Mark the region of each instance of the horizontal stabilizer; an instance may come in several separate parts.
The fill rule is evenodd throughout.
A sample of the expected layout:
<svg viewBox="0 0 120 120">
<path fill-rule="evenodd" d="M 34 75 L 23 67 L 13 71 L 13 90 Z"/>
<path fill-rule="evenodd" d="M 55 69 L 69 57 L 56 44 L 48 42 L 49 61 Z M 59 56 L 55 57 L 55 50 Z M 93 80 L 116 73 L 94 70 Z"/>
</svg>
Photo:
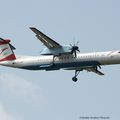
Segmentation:
<svg viewBox="0 0 120 120">
<path fill-rule="evenodd" d="M 11 40 L 7 39 L 0 38 L 0 44 L 9 44 L 12 50 L 13 50 L 17 49 L 12 45 L 11 46 L 10 41 Z"/>
</svg>

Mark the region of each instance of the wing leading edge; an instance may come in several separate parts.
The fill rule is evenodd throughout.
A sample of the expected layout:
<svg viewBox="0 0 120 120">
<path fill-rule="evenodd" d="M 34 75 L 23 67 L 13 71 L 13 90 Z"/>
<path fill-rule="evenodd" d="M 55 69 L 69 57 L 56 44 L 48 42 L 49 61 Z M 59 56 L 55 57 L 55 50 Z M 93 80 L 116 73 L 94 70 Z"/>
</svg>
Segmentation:
<svg viewBox="0 0 120 120">
<path fill-rule="evenodd" d="M 41 32 L 37 29 L 33 27 L 30 27 L 31 30 L 35 33 L 37 38 L 49 49 L 57 48 L 61 48 L 62 46 L 58 43 L 53 40 Z"/>
</svg>

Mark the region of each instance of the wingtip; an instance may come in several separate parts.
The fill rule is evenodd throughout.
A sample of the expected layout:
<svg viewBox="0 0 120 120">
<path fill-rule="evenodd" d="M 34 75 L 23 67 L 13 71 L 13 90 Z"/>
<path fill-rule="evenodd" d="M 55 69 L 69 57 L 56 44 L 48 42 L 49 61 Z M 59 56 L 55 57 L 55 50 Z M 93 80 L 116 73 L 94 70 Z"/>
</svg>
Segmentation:
<svg viewBox="0 0 120 120">
<path fill-rule="evenodd" d="M 30 27 L 30 28 L 35 34 L 39 34 L 40 31 L 35 27 Z"/>
<path fill-rule="evenodd" d="M 35 27 L 29 27 L 34 33 L 38 33 L 35 31 L 40 31 Z"/>
<path fill-rule="evenodd" d="M 29 27 L 31 30 L 36 29 L 35 27 Z"/>
<path fill-rule="evenodd" d="M 34 27 L 29 27 L 35 34 L 36 32 L 37 29 Z"/>
</svg>

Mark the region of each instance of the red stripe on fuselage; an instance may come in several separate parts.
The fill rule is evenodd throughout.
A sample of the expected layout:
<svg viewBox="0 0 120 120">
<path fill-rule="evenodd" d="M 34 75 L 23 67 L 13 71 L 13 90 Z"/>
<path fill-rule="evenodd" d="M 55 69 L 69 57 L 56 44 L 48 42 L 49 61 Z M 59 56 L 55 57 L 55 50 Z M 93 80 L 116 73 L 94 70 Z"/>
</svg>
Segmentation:
<svg viewBox="0 0 120 120">
<path fill-rule="evenodd" d="M 3 61 L 15 60 L 16 58 L 14 54 L 12 54 L 0 60 L 0 62 Z"/>
</svg>

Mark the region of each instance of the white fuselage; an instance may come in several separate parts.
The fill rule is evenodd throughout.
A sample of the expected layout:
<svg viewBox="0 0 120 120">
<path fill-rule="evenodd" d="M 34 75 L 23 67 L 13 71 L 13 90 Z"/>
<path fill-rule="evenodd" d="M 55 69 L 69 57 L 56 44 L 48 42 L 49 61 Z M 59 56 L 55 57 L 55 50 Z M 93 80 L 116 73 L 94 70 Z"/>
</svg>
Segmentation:
<svg viewBox="0 0 120 120">
<path fill-rule="evenodd" d="M 33 56 L 18 56 L 17 59 L 10 61 L 6 61 L 0 62 L 0 66 L 1 65 L 12 67 L 24 69 L 33 70 L 57 70 L 63 68 L 61 69 L 74 70 L 79 69 L 91 66 L 105 65 L 116 64 L 120 64 L 120 51 L 110 51 L 108 52 L 103 52 L 85 53 L 81 53 L 77 54 L 77 58 L 70 54 L 71 55 L 65 55 L 59 56 L 54 58 L 54 64 L 53 61 L 53 55 L 48 55 L 35 57 Z"/>
</svg>

